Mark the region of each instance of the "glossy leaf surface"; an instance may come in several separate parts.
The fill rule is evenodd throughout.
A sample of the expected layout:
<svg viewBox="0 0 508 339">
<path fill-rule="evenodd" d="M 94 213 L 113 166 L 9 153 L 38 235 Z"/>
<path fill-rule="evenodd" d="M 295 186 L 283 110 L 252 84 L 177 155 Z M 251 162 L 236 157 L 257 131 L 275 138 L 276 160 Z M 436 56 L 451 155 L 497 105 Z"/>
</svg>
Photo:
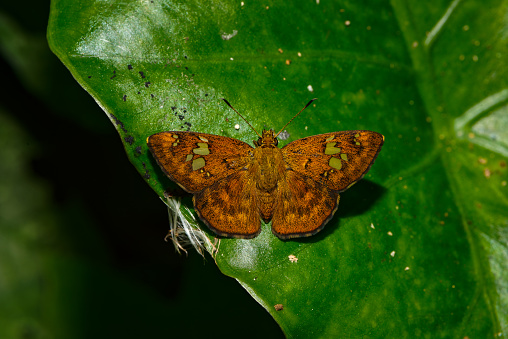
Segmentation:
<svg viewBox="0 0 508 339">
<path fill-rule="evenodd" d="M 289 126 L 283 144 L 309 135 L 348 129 L 370 129 L 386 135 L 382 152 L 366 178 L 343 194 L 336 217 L 316 236 L 304 240 L 282 241 L 272 235 L 267 224 L 255 240 L 222 239 L 215 261 L 222 271 L 238 280 L 274 317 L 289 337 L 363 336 L 368 337 L 486 337 L 503 332 L 507 325 L 506 270 L 508 210 L 506 160 L 508 154 L 507 73 L 506 1 L 425 3 L 397 1 L 386 2 L 340 2 L 314 1 L 253 3 L 248 2 L 152 1 L 138 2 L 53 0 L 48 36 L 52 48 L 82 86 L 96 99 L 118 130 L 132 163 L 159 195 L 174 186 L 157 167 L 146 146 L 147 136 L 164 130 L 189 130 L 223 135 L 250 142 L 256 134 L 218 98 L 227 98 L 257 130 L 282 127 L 312 96 L 320 99 Z M 283 304 L 283 310 L 275 311 L 275 304 Z"/>
</svg>

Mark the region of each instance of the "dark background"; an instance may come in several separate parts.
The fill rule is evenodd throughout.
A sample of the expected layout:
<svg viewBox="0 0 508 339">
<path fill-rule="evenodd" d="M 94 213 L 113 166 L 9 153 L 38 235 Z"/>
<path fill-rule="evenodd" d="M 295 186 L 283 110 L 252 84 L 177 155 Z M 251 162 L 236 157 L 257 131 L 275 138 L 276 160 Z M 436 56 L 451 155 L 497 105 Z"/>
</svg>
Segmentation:
<svg viewBox="0 0 508 339">
<path fill-rule="evenodd" d="M 250 297 L 236 281 L 221 274 L 209 255 L 204 259 L 191 249 L 188 256 L 176 254 L 173 245 L 164 241 L 169 226 L 166 208 L 129 162 L 115 129 L 99 106 L 74 80 L 69 72 L 50 51 L 45 38 L 50 1 L 30 0 L 22 3 L 5 1 L 0 4 L 0 68 L 2 72 L 2 89 L 0 93 L 0 112 L 23 132 L 15 135 L 22 141 L 14 144 L 32 149 L 22 161 L 37 187 L 19 184 L 4 176 L 5 190 L 11 203 L 26 207 L 29 202 L 22 198 L 42 189 L 40 206 L 44 206 L 46 219 L 31 215 L 37 222 L 37 236 L 28 242 L 21 236 L 6 237 L 10 245 L 30 253 L 28 259 L 33 267 L 21 261 L 0 261 L 0 274 L 7 274 L 14 267 L 28 271 L 28 277 L 10 276 L 13 284 L 0 291 L 0 318 L 4 318 L 4 332 L 20 338 L 59 337 L 86 338 L 202 336 L 240 337 L 283 337 L 282 332 L 267 312 Z M 20 219 L 18 225 L 0 225 L 0 235 L 8 228 L 21 231 L 25 226 Z M 17 314 L 10 311 L 11 303 L 17 307 Z M 17 187 L 17 195 L 5 187 Z"/>
</svg>

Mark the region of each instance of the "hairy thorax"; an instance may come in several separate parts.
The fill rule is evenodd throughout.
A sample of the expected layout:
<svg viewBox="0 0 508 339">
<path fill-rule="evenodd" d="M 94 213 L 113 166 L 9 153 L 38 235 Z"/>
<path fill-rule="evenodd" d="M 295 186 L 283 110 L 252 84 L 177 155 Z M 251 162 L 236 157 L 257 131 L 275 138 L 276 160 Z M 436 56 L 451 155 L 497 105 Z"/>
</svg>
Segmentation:
<svg viewBox="0 0 508 339">
<path fill-rule="evenodd" d="M 258 190 L 268 193 L 273 191 L 277 188 L 277 184 L 280 179 L 280 177 L 284 172 L 285 168 L 281 150 L 276 147 L 259 147 L 254 150 L 254 167 L 257 167 L 257 171 L 255 171 L 256 179 L 256 185 Z"/>
</svg>

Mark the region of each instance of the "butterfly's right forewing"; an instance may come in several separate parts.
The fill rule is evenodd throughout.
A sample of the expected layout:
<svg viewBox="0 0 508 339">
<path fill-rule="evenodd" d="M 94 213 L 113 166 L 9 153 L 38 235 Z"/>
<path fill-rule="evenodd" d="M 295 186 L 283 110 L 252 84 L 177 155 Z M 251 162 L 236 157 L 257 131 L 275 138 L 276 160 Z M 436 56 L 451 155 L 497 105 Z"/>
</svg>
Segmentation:
<svg viewBox="0 0 508 339">
<path fill-rule="evenodd" d="M 253 148 L 248 144 L 236 139 L 202 133 L 170 131 L 158 133 L 150 136 L 147 141 L 150 150 L 163 171 L 174 181 L 190 193 L 196 193 L 229 176 L 248 165 L 251 160 Z"/>
</svg>

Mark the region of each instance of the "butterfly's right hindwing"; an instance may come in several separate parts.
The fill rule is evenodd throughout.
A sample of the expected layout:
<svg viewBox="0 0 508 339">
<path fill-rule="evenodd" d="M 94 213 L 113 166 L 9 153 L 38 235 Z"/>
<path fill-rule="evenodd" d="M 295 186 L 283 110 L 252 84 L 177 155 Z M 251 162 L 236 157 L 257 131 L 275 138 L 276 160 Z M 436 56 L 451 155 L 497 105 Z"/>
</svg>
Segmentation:
<svg viewBox="0 0 508 339">
<path fill-rule="evenodd" d="M 260 222 L 260 218 L 255 183 L 249 179 L 249 171 L 238 171 L 226 179 L 222 180 L 194 195 L 193 199 L 195 208 L 201 218 L 209 228 L 219 235 L 240 238 L 252 238 L 259 234 L 261 229 Z"/>
<path fill-rule="evenodd" d="M 196 193 L 208 187 L 247 166 L 251 160 L 253 148 L 248 144 L 236 139 L 208 134 L 201 133 L 169 131 L 152 135 L 147 139 L 148 147 L 159 165 L 169 177 L 187 191 L 191 193 Z"/>
</svg>

